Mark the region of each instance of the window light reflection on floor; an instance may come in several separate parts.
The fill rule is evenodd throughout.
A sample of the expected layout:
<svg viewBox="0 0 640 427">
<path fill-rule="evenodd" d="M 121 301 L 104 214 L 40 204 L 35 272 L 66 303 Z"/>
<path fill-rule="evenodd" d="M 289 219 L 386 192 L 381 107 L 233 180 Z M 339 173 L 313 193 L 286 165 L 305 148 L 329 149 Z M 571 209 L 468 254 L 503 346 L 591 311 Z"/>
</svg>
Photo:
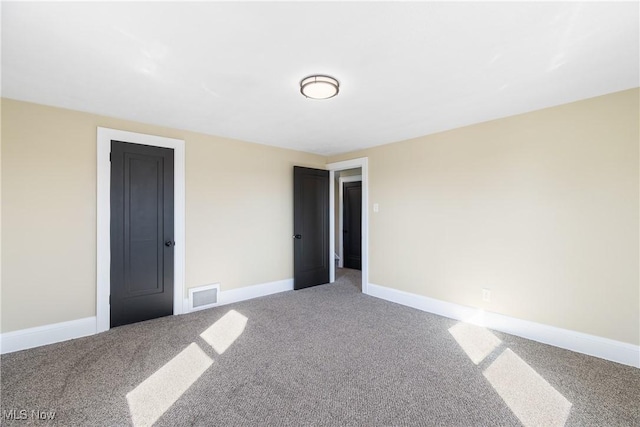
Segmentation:
<svg viewBox="0 0 640 427">
<path fill-rule="evenodd" d="M 191 344 L 126 395 L 133 424 L 137 426 L 149 426 L 156 422 L 200 377 L 214 362 L 195 342 Z M 234 310 L 230 310 L 200 335 L 218 354 L 223 354 L 243 332 L 247 323 L 247 318 Z"/>
<path fill-rule="evenodd" d="M 137 426 L 149 426 L 159 419 L 206 370 L 214 363 L 197 344 L 193 343 L 186 348 L 126 395 L 133 424 Z"/>
<path fill-rule="evenodd" d="M 467 323 L 459 322 L 448 330 L 475 365 L 477 365 L 481 362 L 499 346 L 502 341 L 489 331 L 487 329 Z"/>
<path fill-rule="evenodd" d="M 246 326 L 247 318 L 241 314 L 234 310 L 231 310 L 223 316 L 200 335 L 219 355 L 223 354 L 229 347 L 243 332 Z"/>
<path fill-rule="evenodd" d="M 547 427 L 564 426 L 569 416 L 572 404 L 528 364 L 510 349 L 506 348 L 499 355 L 484 371 L 483 375 L 513 413 L 522 423 L 526 427 L 543 426 Z M 491 332 L 485 328 L 462 322 L 459 322 L 448 330 L 470 359 L 477 365 L 498 349 L 502 341 Z"/>
<path fill-rule="evenodd" d="M 572 404 L 514 352 L 507 348 L 500 355 L 483 373 L 489 382 L 524 426 L 564 426 L 568 418 Z"/>
</svg>

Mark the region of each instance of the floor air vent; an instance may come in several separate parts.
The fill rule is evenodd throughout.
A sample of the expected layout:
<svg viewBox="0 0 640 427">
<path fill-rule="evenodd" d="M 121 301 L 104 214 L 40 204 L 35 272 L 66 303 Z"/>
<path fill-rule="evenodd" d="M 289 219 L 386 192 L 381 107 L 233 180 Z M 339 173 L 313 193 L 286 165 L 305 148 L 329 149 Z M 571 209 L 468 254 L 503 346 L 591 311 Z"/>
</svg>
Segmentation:
<svg viewBox="0 0 640 427">
<path fill-rule="evenodd" d="M 189 289 L 189 311 L 195 311 L 212 307 L 218 305 L 219 293 L 219 284 L 213 284 Z"/>
</svg>

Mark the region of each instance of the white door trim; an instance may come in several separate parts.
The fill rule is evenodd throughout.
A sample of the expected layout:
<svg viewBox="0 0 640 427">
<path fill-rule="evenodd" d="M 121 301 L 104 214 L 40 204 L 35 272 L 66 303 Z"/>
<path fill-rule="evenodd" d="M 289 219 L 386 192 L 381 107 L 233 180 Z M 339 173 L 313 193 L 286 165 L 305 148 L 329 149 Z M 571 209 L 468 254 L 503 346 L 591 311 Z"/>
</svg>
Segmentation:
<svg viewBox="0 0 640 427">
<path fill-rule="evenodd" d="M 340 176 L 338 179 L 339 183 L 338 210 L 339 223 L 338 221 L 338 240 L 337 245 L 339 258 L 339 267 L 344 267 L 343 233 L 339 232 L 343 229 L 344 223 L 343 225 L 344 219 L 343 217 L 344 201 L 343 184 L 346 182 L 358 182 L 362 181 L 362 175 L 357 175 L 355 176 L 350 176 L 344 177 Z"/>
<path fill-rule="evenodd" d="M 368 294 L 368 271 L 369 267 L 368 250 L 369 232 L 368 221 L 368 157 L 359 158 L 326 164 L 326 168 L 330 173 L 329 179 L 331 184 L 330 187 L 330 213 L 330 243 L 329 247 L 330 273 L 330 282 L 335 282 L 335 261 L 334 257 L 335 251 L 335 183 L 335 172 L 348 169 L 361 168 L 362 188 L 362 288 L 362 292 Z"/>
<path fill-rule="evenodd" d="M 185 145 L 183 140 L 175 139 L 98 127 L 97 132 L 97 281 L 96 305 L 97 333 L 110 330 L 110 309 L 109 305 L 110 285 L 110 175 L 111 168 L 110 161 L 111 141 L 116 140 L 130 143 L 169 148 L 174 149 L 174 239 L 176 243 L 174 254 L 174 315 L 180 314 L 184 312 L 185 236 Z"/>
</svg>

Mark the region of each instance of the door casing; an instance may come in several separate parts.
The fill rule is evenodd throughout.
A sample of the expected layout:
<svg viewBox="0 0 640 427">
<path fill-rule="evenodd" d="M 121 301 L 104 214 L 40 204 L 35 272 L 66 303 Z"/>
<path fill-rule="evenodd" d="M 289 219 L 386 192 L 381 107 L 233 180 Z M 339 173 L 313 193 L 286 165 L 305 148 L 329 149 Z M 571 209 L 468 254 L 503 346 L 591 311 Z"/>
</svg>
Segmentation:
<svg viewBox="0 0 640 427">
<path fill-rule="evenodd" d="M 335 172 L 338 171 L 356 168 L 361 168 L 362 192 L 362 235 L 361 239 L 362 251 L 362 292 L 368 294 L 369 267 L 368 234 L 369 213 L 368 190 L 368 157 L 363 157 L 350 160 L 330 163 L 325 166 L 330 172 L 330 213 L 330 237 L 329 252 L 330 266 L 330 283 L 335 282 L 335 263 L 334 256 L 336 247 L 335 236 L 336 223 L 335 212 Z"/>
<path fill-rule="evenodd" d="M 174 239 L 176 243 L 174 249 L 174 287 L 173 310 L 175 316 L 184 313 L 185 235 L 185 145 L 183 140 L 98 127 L 97 132 L 97 247 L 96 280 L 96 315 L 97 321 L 96 328 L 97 332 L 102 332 L 110 329 L 110 312 L 109 308 L 110 280 L 110 199 L 111 166 L 110 161 L 111 141 L 114 140 L 173 149 L 174 153 Z"/>
</svg>

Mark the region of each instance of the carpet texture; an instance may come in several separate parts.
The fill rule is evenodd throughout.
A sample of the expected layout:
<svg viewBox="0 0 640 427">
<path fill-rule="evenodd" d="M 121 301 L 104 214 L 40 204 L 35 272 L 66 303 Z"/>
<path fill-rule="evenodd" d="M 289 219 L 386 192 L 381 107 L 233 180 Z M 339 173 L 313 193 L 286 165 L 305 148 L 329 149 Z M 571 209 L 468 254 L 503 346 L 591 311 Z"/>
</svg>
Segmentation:
<svg viewBox="0 0 640 427">
<path fill-rule="evenodd" d="M 454 321 L 361 294 L 359 271 L 339 269 L 337 283 L 292 291 L 180 316 L 173 316 L 121 327 L 93 336 L 5 355 L 1 357 L 3 425 L 58 425 L 69 426 L 138 425 L 179 426 L 183 425 L 284 426 L 491 426 L 495 425 L 640 426 L 640 370 Z M 36 417 L 55 410 L 55 420 L 42 421 Z"/>
</svg>

